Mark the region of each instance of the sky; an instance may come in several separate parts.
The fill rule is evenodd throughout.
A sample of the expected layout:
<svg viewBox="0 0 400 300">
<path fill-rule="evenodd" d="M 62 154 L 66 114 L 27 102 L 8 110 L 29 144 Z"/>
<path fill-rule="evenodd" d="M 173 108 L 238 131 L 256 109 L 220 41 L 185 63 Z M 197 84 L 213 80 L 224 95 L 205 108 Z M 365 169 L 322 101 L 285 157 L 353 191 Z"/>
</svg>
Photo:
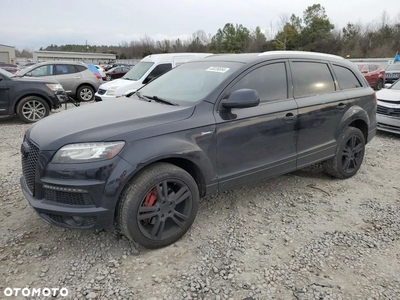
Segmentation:
<svg viewBox="0 0 400 300">
<path fill-rule="evenodd" d="M 81 44 L 98 45 L 117 45 L 123 41 L 137 40 L 146 35 L 156 40 L 180 38 L 184 39 L 189 37 L 198 30 L 203 30 L 208 34 L 213 35 L 227 23 L 241 24 L 251 30 L 259 26 L 269 32 L 276 30 L 281 15 L 286 14 L 290 16 L 292 13 L 302 17 L 304 9 L 314 4 L 320 4 L 325 7 L 327 15 L 336 28 L 342 28 L 349 22 L 356 23 L 360 22 L 366 24 L 379 21 L 383 12 L 387 13 L 392 20 L 396 19 L 400 20 L 400 0 L 280 0 L 276 1 L 258 0 L 110 0 L 0 0 L 0 44 L 4 44 L 14 46 L 18 49 L 28 48 L 34 50 L 54 44 L 60 45 L 67 44 Z"/>
</svg>

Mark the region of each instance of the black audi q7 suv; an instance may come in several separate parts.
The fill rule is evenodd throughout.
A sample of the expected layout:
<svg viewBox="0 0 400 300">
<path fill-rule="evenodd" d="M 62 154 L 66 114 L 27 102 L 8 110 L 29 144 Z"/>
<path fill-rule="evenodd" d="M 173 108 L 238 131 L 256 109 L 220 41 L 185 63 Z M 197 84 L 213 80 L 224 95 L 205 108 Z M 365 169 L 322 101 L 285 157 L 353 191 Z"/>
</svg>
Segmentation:
<svg viewBox="0 0 400 300">
<path fill-rule="evenodd" d="M 376 95 L 354 64 L 340 57 L 316 53 L 283 51 L 254 54 L 216 55 L 183 64 L 157 78 L 128 98 L 98 103 L 63 112 L 40 121 L 26 131 L 21 149 L 23 175 L 21 179 L 22 190 L 31 205 L 45 222 L 62 227 L 84 229 L 116 228 L 130 239 L 147 248 L 163 247 L 180 239 L 195 221 L 199 198 L 258 180 L 290 172 L 320 162 L 328 173 L 337 178 L 348 178 L 356 174 L 362 163 L 366 144 L 374 137 L 376 130 Z"/>
</svg>

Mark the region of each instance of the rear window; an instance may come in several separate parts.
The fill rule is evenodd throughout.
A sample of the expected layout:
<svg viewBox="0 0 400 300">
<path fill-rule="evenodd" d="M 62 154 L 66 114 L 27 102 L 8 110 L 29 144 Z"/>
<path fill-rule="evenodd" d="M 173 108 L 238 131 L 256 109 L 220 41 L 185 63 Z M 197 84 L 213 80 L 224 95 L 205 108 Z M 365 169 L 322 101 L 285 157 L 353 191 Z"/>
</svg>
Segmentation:
<svg viewBox="0 0 400 300">
<path fill-rule="evenodd" d="M 353 72 L 349 69 L 341 66 L 335 65 L 333 65 L 333 69 L 336 75 L 340 89 L 342 90 L 358 88 L 362 87 L 361 83 L 360 82 Z"/>
</svg>

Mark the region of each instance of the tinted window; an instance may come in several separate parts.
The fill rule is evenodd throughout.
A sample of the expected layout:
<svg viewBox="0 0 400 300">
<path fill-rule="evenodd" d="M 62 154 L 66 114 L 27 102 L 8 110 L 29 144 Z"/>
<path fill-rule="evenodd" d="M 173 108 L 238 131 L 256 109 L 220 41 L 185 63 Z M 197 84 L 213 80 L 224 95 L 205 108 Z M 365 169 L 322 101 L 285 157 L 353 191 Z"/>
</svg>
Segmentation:
<svg viewBox="0 0 400 300">
<path fill-rule="evenodd" d="M 149 77 L 156 77 L 172 69 L 172 64 L 168 63 L 170 64 L 161 64 L 154 68 L 152 72 L 149 75 Z"/>
<path fill-rule="evenodd" d="M 33 77 L 50 76 L 54 75 L 53 65 L 45 65 L 36 68 L 29 72 L 31 73 Z"/>
<path fill-rule="evenodd" d="M 75 69 L 76 67 L 78 71 L 81 72 L 86 70 L 87 68 L 84 66 L 79 65 L 75 65 Z"/>
<path fill-rule="evenodd" d="M 332 75 L 327 64 L 323 63 L 305 62 L 292 62 L 292 71 L 294 86 L 294 97 L 302 97 L 333 92 L 335 91 L 335 86 Z"/>
<path fill-rule="evenodd" d="M 56 75 L 63 75 L 68 74 L 77 73 L 77 69 L 72 65 L 56 65 Z"/>
<path fill-rule="evenodd" d="M 277 63 L 263 66 L 252 71 L 241 79 L 235 84 L 231 90 L 231 92 L 235 91 L 239 89 L 252 89 L 257 90 L 261 101 L 269 101 L 283 99 L 287 99 L 287 83 L 286 68 L 284 63 Z"/>
<path fill-rule="evenodd" d="M 354 74 L 352 71 L 347 68 L 341 66 L 335 65 L 333 65 L 333 69 L 335 73 L 341 90 L 351 89 L 356 88 L 358 88 L 362 86 L 358 79 Z"/>
</svg>

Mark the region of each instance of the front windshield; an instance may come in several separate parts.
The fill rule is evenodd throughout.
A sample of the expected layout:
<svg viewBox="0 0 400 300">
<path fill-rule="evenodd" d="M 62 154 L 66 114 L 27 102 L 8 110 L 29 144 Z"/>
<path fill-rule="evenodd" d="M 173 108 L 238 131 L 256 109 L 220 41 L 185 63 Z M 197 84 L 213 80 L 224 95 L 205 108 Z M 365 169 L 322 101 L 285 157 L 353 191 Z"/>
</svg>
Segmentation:
<svg viewBox="0 0 400 300">
<path fill-rule="evenodd" d="M 392 85 L 388 88 L 390 89 L 397 90 L 400 90 L 400 80 L 397 81 Z"/>
<path fill-rule="evenodd" d="M 9 78 L 11 77 L 15 77 L 13 76 L 15 75 L 1 68 L 0 69 L 0 74 L 1 74 Z"/>
<path fill-rule="evenodd" d="M 138 81 L 151 67 L 154 63 L 152 62 L 140 62 L 137 64 L 128 71 L 122 78 L 125 79 L 129 80 Z"/>
<path fill-rule="evenodd" d="M 386 71 L 400 71 L 400 62 L 399 64 L 395 64 L 389 65 L 386 69 Z"/>
<path fill-rule="evenodd" d="M 209 94 L 224 80 L 243 65 L 242 63 L 234 62 L 201 61 L 203 62 L 189 62 L 181 65 L 162 75 L 139 90 L 140 95 L 150 97 L 156 97 L 167 100 L 173 103 L 181 105 L 191 105 L 203 99 Z"/>
</svg>

